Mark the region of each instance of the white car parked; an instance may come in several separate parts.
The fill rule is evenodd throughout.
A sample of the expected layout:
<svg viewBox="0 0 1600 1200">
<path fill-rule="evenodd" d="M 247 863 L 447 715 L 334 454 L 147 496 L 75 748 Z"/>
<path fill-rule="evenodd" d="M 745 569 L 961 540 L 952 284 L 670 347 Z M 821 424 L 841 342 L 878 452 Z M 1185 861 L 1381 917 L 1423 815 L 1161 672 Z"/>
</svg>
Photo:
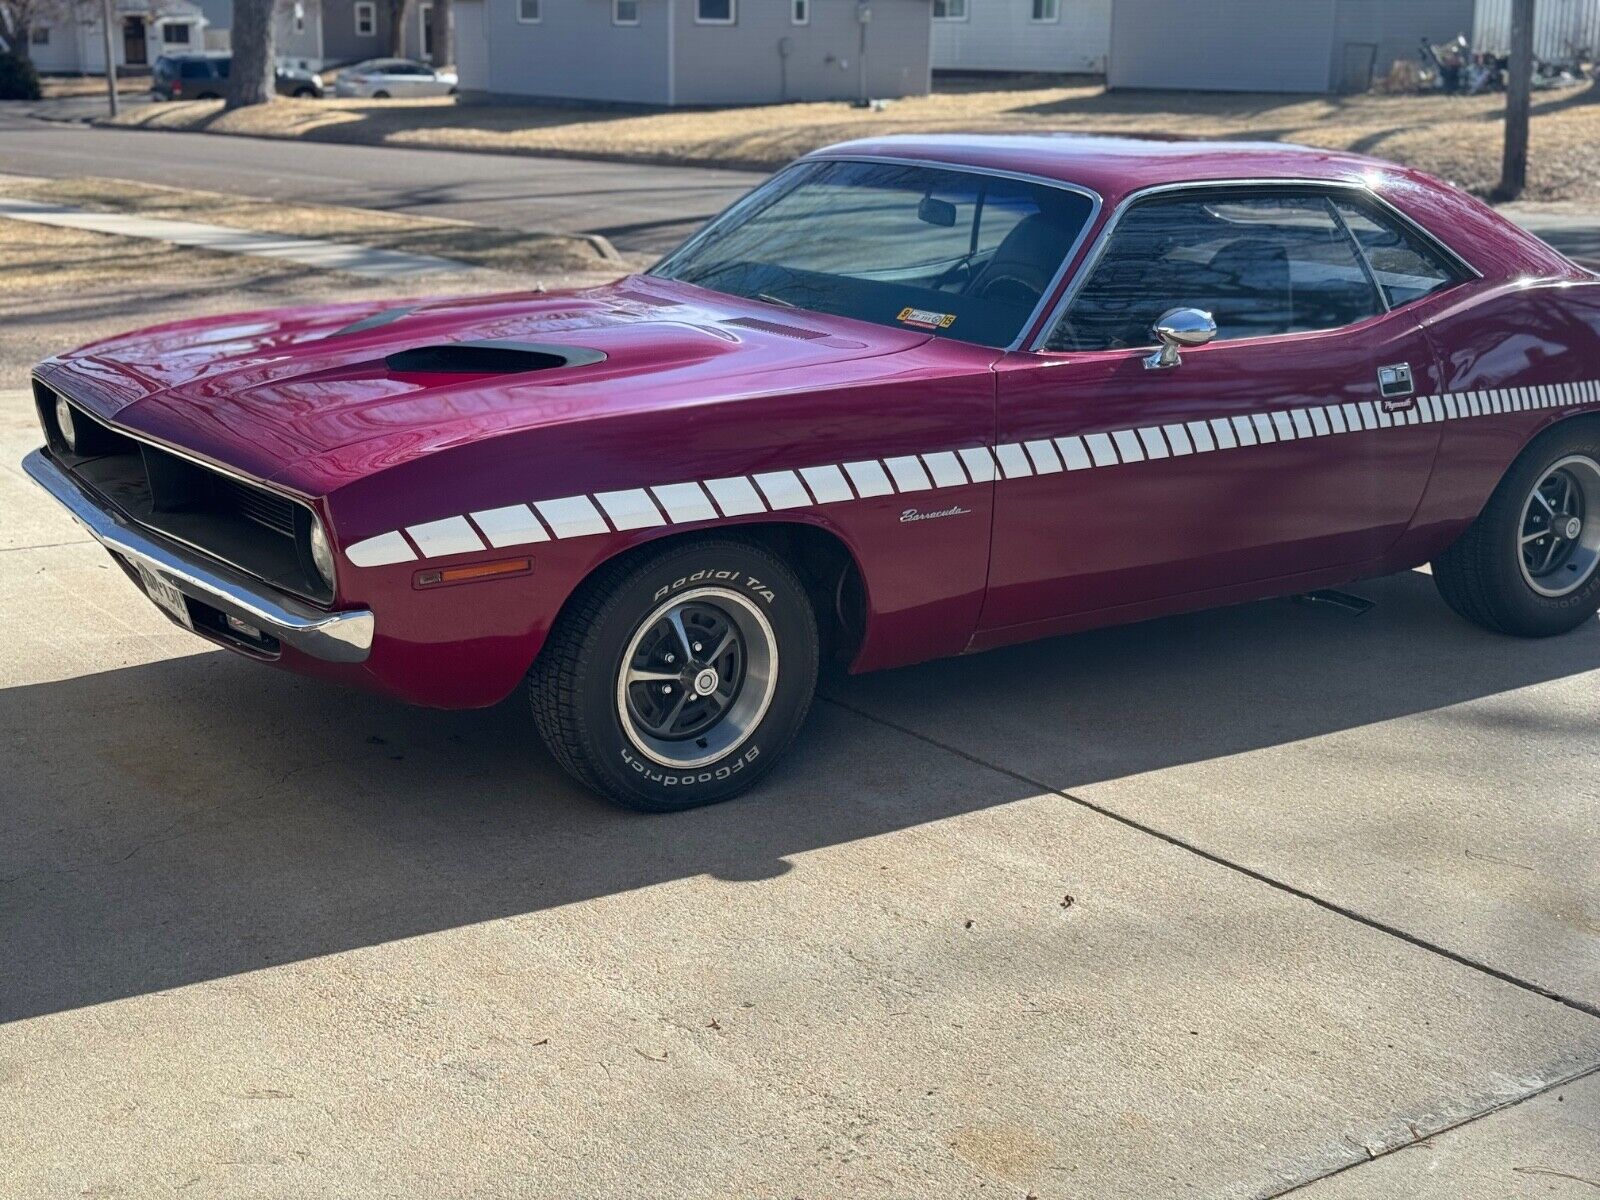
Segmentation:
<svg viewBox="0 0 1600 1200">
<path fill-rule="evenodd" d="M 458 78 L 455 72 L 440 70 L 422 62 L 400 59 L 375 59 L 359 63 L 340 72 L 335 78 L 335 93 L 337 97 L 385 99 L 393 97 L 416 97 L 449 95 L 457 92 Z"/>
</svg>

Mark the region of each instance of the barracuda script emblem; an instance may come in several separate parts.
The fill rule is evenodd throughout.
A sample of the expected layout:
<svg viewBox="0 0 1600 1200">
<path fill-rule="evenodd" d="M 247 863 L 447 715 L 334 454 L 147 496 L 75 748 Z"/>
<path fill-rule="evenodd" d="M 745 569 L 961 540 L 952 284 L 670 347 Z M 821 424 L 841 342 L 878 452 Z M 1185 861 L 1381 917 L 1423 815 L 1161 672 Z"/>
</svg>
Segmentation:
<svg viewBox="0 0 1600 1200">
<path fill-rule="evenodd" d="M 938 510 L 925 512 L 912 508 L 903 511 L 899 519 L 901 523 L 911 523 L 969 514 L 973 510 L 957 505 Z"/>
</svg>

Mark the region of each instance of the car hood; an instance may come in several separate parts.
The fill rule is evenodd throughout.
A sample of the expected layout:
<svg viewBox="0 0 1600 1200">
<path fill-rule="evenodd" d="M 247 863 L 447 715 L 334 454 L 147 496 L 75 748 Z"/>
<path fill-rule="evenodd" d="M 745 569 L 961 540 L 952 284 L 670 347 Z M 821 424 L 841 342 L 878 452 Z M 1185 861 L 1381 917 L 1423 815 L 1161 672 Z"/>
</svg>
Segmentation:
<svg viewBox="0 0 1600 1200">
<path fill-rule="evenodd" d="M 746 301 L 651 277 L 632 277 L 604 287 L 575 291 L 327 306 L 236 315 L 158 326 L 106 339 L 41 363 L 37 373 L 44 382 L 121 427 L 256 476 L 312 492 L 334 486 L 360 462 L 366 470 L 501 433 L 646 409 L 795 390 L 828 364 L 906 350 L 927 341 L 929 335 Z"/>
</svg>

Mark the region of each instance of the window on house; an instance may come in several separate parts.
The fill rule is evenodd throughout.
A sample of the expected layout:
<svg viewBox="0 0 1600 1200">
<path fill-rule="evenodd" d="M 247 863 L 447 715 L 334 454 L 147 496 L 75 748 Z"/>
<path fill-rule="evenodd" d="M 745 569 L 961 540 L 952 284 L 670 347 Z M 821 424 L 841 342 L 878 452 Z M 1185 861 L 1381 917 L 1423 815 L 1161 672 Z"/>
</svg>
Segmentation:
<svg viewBox="0 0 1600 1200">
<path fill-rule="evenodd" d="M 358 37 L 376 37 L 376 4 L 367 0 L 360 0 L 354 7 L 355 32 Z"/>
<path fill-rule="evenodd" d="M 541 0 L 518 0 L 517 16 L 520 23 L 537 23 L 542 19 Z"/>
<path fill-rule="evenodd" d="M 959 21 L 966 20 L 968 16 L 968 0 L 933 0 L 932 16 L 934 20 L 944 20 Z"/>
<path fill-rule="evenodd" d="M 418 7 L 422 57 L 431 61 L 434 53 L 433 28 L 433 22 L 434 4 L 425 2 Z"/>
<path fill-rule="evenodd" d="M 190 43 L 191 37 L 191 26 L 187 24 L 164 24 L 162 28 L 161 36 L 164 44 L 171 45 L 186 45 Z"/>
<path fill-rule="evenodd" d="M 613 23 L 616 25 L 631 26 L 639 24 L 639 0 L 613 0 Z"/>
<path fill-rule="evenodd" d="M 791 21 L 793 25 L 808 25 L 810 16 L 809 0 L 792 0 Z"/>
<path fill-rule="evenodd" d="M 736 0 L 696 0 L 696 8 L 695 19 L 697 24 L 708 24 L 731 25 L 736 21 Z"/>
<path fill-rule="evenodd" d="M 48 27 L 40 26 L 33 26 L 30 31 L 30 44 L 37 46 L 49 45 L 50 31 Z"/>
<path fill-rule="evenodd" d="M 304 33 L 305 29 L 305 18 L 303 10 L 297 9 L 294 18 L 294 28 L 296 33 Z"/>
<path fill-rule="evenodd" d="M 1055 22 L 1059 20 L 1059 0 L 1032 0 L 1032 20 L 1036 22 Z"/>
</svg>

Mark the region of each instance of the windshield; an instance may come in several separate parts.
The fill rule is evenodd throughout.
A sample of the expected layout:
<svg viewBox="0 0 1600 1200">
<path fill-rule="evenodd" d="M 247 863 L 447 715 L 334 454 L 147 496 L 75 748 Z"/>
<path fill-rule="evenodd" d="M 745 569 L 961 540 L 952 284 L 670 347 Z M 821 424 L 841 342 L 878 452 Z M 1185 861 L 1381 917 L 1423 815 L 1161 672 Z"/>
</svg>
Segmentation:
<svg viewBox="0 0 1600 1200">
<path fill-rule="evenodd" d="M 1045 183 L 921 165 L 816 160 L 795 165 L 762 186 L 657 265 L 651 274 L 738 296 L 996 347 L 1014 344 L 1049 287 L 1094 208 L 1088 195 Z"/>
</svg>

